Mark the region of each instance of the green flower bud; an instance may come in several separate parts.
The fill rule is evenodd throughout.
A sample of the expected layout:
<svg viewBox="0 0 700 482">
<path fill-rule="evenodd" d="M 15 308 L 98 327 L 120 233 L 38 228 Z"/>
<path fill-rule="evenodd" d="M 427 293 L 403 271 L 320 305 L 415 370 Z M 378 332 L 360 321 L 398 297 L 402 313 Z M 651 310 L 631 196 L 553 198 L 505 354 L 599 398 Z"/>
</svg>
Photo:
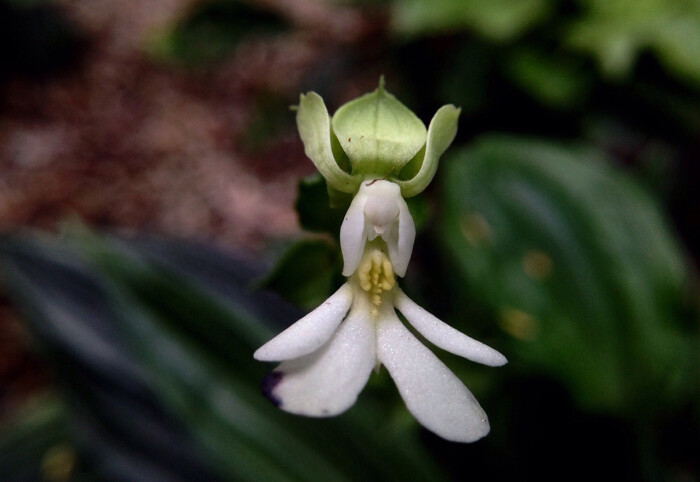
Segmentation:
<svg viewBox="0 0 700 482">
<path fill-rule="evenodd" d="M 297 114 L 297 124 L 306 154 L 325 178 L 331 189 L 354 195 L 363 179 L 386 179 L 399 185 L 403 198 L 419 194 L 431 181 L 436 171 L 439 158 L 455 138 L 460 110 L 452 105 L 445 105 L 437 111 L 427 130 L 421 120 L 385 89 L 381 78 L 378 89 L 341 106 L 331 120 L 322 98 L 313 92 L 301 96 Z"/>
</svg>

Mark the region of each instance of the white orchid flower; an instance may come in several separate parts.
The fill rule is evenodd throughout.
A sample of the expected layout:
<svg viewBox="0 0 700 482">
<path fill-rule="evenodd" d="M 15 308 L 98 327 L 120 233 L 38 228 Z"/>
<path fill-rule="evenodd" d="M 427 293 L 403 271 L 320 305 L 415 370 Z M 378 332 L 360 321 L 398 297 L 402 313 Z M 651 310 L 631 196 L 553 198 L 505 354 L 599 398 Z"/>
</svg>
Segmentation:
<svg viewBox="0 0 700 482">
<path fill-rule="evenodd" d="M 407 329 L 397 315 L 397 309 L 415 329 L 431 343 L 449 352 L 488 366 L 500 366 L 508 361 L 500 353 L 452 328 L 413 302 L 397 285 L 396 276 L 404 277 L 412 251 L 415 235 L 414 223 L 402 194 L 406 185 L 411 196 L 416 189 L 422 190 L 425 182 L 402 184 L 381 171 L 382 177 L 366 176 L 361 182 L 341 226 L 340 239 L 347 282 L 320 306 L 254 352 L 256 360 L 283 362 L 264 380 L 263 389 L 268 398 L 285 411 L 306 416 L 323 417 L 338 415 L 353 405 L 374 369 L 387 368 L 409 410 L 423 426 L 447 440 L 458 442 L 473 442 L 489 432 L 488 418 L 470 391 L 436 356 Z M 435 118 L 428 132 L 423 164 L 417 172 L 425 172 L 431 149 L 441 155 L 454 136 L 456 117 L 453 126 L 448 122 L 446 135 L 439 129 L 431 135 Z M 370 138 L 379 131 L 371 131 L 354 135 L 368 138 L 367 149 L 353 152 L 355 159 L 369 158 L 372 172 L 393 164 L 377 161 L 377 143 Z M 384 149 L 384 157 L 403 151 L 402 158 L 414 156 L 426 140 L 425 136 L 417 143 L 411 138 L 411 145 Z M 392 97 L 368 102 L 375 113 L 382 110 L 377 102 L 389 102 L 394 112 L 399 112 L 396 99 Z M 353 177 L 331 161 L 343 180 L 354 183 Z M 357 110 L 357 101 L 368 100 L 366 96 L 343 106 L 336 116 L 349 106 Z M 309 148 L 309 138 L 301 132 L 308 154 L 316 162 Z M 316 118 L 329 130 L 327 115 Z M 297 117 L 308 115 L 302 103 Z M 362 120 L 364 111 L 360 109 L 353 118 Z M 434 174 L 434 166 L 427 166 L 429 178 Z M 440 140 L 438 148 L 430 147 L 436 138 Z M 325 155 L 331 155 L 330 141 Z M 421 129 L 409 129 L 413 135 Z M 335 188 L 348 188 L 336 183 Z"/>
</svg>

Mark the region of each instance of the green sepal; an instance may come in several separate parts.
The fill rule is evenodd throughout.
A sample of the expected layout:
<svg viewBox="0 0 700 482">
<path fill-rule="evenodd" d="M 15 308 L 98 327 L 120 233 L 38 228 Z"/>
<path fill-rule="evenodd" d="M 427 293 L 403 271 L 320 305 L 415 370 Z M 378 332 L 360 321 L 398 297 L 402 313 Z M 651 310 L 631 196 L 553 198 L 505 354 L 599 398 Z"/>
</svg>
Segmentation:
<svg viewBox="0 0 700 482">
<path fill-rule="evenodd" d="M 429 126 L 425 148 L 425 156 L 421 166 L 416 175 L 408 180 L 393 180 L 400 186 L 402 195 L 405 199 L 416 195 L 423 191 L 432 180 L 438 167 L 439 159 L 455 138 L 457 130 L 458 120 L 461 109 L 450 104 L 442 107 L 435 114 Z"/>
<path fill-rule="evenodd" d="M 329 185 L 341 192 L 354 193 L 357 189 L 362 178 L 357 175 L 351 175 L 340 168 L 334 157 L 331 142 L 330 119 L 325 105 L 322 98 L 313 91 L 305 95 L 301 95 L 296 117 L 298 130 L 304 146 L 306 156 L 310 158 Z"/>
<path fill-rule="evenodd" d="M 380 81 L 380 86 L 373 92 L 360 97 L 340 107 L 333 117 L 332 122 L 333 130 L 344 151 L 350 159 L 354 173 L 368 175 L 387 176 L 398 171 L 415 156 L 426 142 L 426 128 L 422 121 L 410 110 L 384 89 L 383 82 Z"/>
</svg>

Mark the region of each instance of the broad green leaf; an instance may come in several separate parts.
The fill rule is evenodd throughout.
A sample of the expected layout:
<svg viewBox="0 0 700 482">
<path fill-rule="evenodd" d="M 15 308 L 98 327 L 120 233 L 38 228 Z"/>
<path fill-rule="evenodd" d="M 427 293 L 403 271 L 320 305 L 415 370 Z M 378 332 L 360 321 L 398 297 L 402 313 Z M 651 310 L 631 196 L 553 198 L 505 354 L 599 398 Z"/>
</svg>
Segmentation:
<svg viewBox="0 0 700 482">
<path fill-rule="evenodd" d="M 250 291 L 253 273 L 234 259 L 208 254 L 203 247 L 180 247 L 157 241 L 125 242 L 90 236 L 81 241 L 22 237 L 7 238 L 0 241 L 0 262 L 3 285 L 28 319 L 31 330 L 38 338 L 71 399 L 71 415 L 79 429 L 76 435 L 82 452 L 98 462 L 100 475 L 111 480 L 194 480 L 213 480 L 198 460 L 199 451 L 224 480 L 442 480 L 442 472 L 416 440 L 417 426 L 400 424 L 377 404 L 371 392 L 347 414 L 331 420 L 317 420 L 289 415 L 275 408 L 260 392 L 260 381 L 274 367 L 252 360 L 253 351 L 274 335 L 269 324 L 293 322 L 289 311 L 279 299 Z M 197 444 L 192 446 L 180 430 L 183 426 Z"/>
<path fill-rule="evenodd" d="M 505 351 L 512 365 L 522 370 L 550 374 L 570 389 L 579 403 L 589 407 L 631 413 L 674 400 L 690 386 L 695 368 L 691 347 L 697 346 L 697 331 L 684 334 L 681 310 L 686 272 L 682 255 L 655 203 L 629 179 L 605 165 L 597 154 L 581 149 L 558 147 L 541 142 L 502 137 L 489 137 L 447 159 L 443 176 L 443 213 L 439 229 L 449 254 L 471 293 L 497 315 L 501 327 L 512 339 L 512 352 Z"/>
<path fill-rule="evenodd" d="M 392 479 L 405 477 L 426 478 L 440 477 L 440 473 L 413 442 L 407 432 L 395 430 L 368 401 L 361 402 L 348 413 L 334 420 L 313 420 L 284 414 L 261 397 L 258 386 L 263 374 L 271 368 L 253 360 L 251 352 L 272 335 L 254 320 L 239 319 L 236 313 L 227 313 L 218 303 L 186 280 L 173 278 L 166 268 L 148 264 L 137 252 L 116 253 L 110 251 L 100 261 L 115 282 L 112 293 L 120 314 L 142 360 L 152 373 L 159 392 L 167 406 L 174 410 L 217 461 L 223 475 L 238 480 L 347 480 L 380 477 Z"/>
<path fill-rule="evenodd" d="M 0 279 L 4 290 L 19 310 L 40 352 L 69 402 L 71 441 L 101 480 L 191 480 L 194 476 L 203 481 L 217 481 L 203 461 L 199 452 L 182 428 L 156 400 L 145 371 L 135 360 L 131 349 L 124 344 L 122 329 L 117 325 L 101 279 L 96 271 L 88 269 L 72 242 L 61 242 L 44 236 L 0 237 Z"/>
</svg>

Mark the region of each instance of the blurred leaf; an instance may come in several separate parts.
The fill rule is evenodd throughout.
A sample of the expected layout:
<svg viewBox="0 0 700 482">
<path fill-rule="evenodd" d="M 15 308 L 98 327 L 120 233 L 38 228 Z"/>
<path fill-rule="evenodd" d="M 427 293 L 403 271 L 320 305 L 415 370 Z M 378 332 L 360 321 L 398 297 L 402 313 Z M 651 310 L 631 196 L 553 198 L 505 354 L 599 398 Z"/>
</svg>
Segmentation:
<svg viewBox="0 0 700 482">
<path fill-rule="evenodd" d="M 234 0 L 215 0 L 196 3 L 193 9 L 184 16 L 182 20 L 168 30 L 159 33 L 153 40 L 149 48 L 150 52 L 158 58 L 176 61 L 192 65 L 200 65 L 220 60 L 230 54 L 240 42 L 254 35 L 277 33 L 287 29 L 286 23 L 277 15 L 248 3 Z"/>
<path fill-rule="evenodd" d="M 330 294 L 335 285 L 334 281 L 342 269 L 341 259 L 338 247 L 324 240 L 301 240 L 291 245 L 288 249 L 275 264 L 271 272 L 264 277 L 258 284 L 262 288 L 273 290 L 287 300 L 298 306 L 309 310 L 321 304 Z"/>
<path fill-rule="evenodd" d="M 546 18 L 550 11 L 551 4 L 550 0 L 435 0 L 428 2 L 417 0 L 398 0 L 393 3 L 392 27 L 398 34 L 413 36 L 447 31 L 468 30 L 476 32 L 491 40 L 506 41 L 519 36 Z"/>
<path fill-rule="evenodd" d="M 299 217 L 299 221 L 303 229 L 316 232 L 326 232 L 337 238 L 347 209 L 351 200 L 350 196 L 337 192 L 330 192 L 324 179 L 319 173 L 300 180 L 298 187 L 298 195 L 295 207 Z"/>
<path fill-rule="evenodd" d="M 492 45 L 482 41 L 475 40 L 461 42 L 450 57 L 445 63 L 445 69 L 441 76 L 439 87 L 439 93 L 441 101 L 453 103 L 463 109 L 467 113 L 475 113 L 487 103 L 488 97 L 487 92 L 490 78 L 495 68 L 495 64 L 502 53 Z"/>
<path fill-rule="evenodd" d="M 169 271 L 144 263 L 137 251 L 128 253 L 128 257 L 116 256 L 110 251 L 102 263 L 114 280 L 120 280 L 113 293 L 145 364 L 152 370 L 166 404 L 177 412 L 217 461 L 225 476 L 237 480 L 268 478 L 330 480 L 373 478 L 400 479 L 404 477 L 439 478 L 439 472 L 405 431 L 397 431 L 382 421 L 382 414 L 366 402 L 359 402 L 348 414 L 333 420 L 314 420 L 291 416 L 279 411 L 260 395 L 258 384 L 270 368 L 252 359 L 252 352 L 270 336 L 261 331 L 260 321 L 241 319 L 219 308 L 184 280 L 174 279 Z M 231 463 L 235 454 L 238 462 Z M 167 343 L 167 352 L 161 347 Z"/>
<path fill-rule="evenodd" d="M 183 450 L 187 440 L 177 429 L 181 423 L 216 464 L 216 471 L 228 480 L 354 480 L 358 479 L 415 480 L 441 480 L 442 474 L 415 439 L 416 426 L 399 427 L 367 397 L 345 415 L 328 421 L 292 416 L 279 411 L 259 393 L 259 384 L 270 367 L 253 360 L 251 352 L 272 335 L 262 316 L 284 316 L 288 310 L 281 301 L 247 291 L 252 279 L 249 269 L 222 255 L 200 255 L 204 247 L 183 249 L 170 243 L 109 241 L 92 236 L 82 242 L 9 238 L 0 243 L 0 267 L 9 293 L 31 320 L 30 326 L 55 360 L 52 365 L 70 392 L 82 450 L 88 452 L 102 475 L 112 480 L 209 480 L 206 469 L 197 464 L 197 449 Z M 77 255 L 78 245 L 90 256 L 86 259 Z M 173 424 L 166 414 L 173 414 L 179 423 Z"/>
<path fill-rule="evenodd" d="M 71 446 L 67 411 L 63 403 L 54 396 L 44 395 L 30 399 L 0 427 L 0 480 L 8 482 L 33 482 L 38 480 L 65 481 L 88 480 L 86 475 L 81 469 L 75 451 Z"/>
<path fill-rule="evenodd" d="M 414 222 L 417 232 L 421 232 L 427 225 L 432 213 L 432 207 L 427 201 L 425 196 L 414 196 L 405 200 L 406 202 Z"/>
<path fill-rule="evenodd" d="M 216 480 L 201 460 L 201 455 L 179 424 L 157 403 L 146 372 L 133 357 L 132 350 L 124 344 L 122 331 L 117 324 L 104 288 L 104 280 L 84 263 L 71 243 L 60 244 L 48 238 L 5 237 L 0 240 L 0 281 L 22 315 L 69 400 L 72 442 L 80 449 L 81 457 L 103 480 L 134 481 L 169 480 Z"/>
<path fill-rule="evenodd" d="M 499 319 L 500 327 L 512 338 L 511 365 L 522 370 L 553 375 L 566 385 L 580 404 L 598 410 L 614 410 L 628 415 L 673 402 L 692 386 L 696 371 L 697 329 L 684 333 L 681 309 L 686 273 L 682 256 L 654 202 L 632 182 L 606 166 L 596 154 L 580 149 L 567 149 L 540 142 L 501 137 L 491 137 L 452 155 L 443 172 L 443 214 L 440 226 L 441 235 L 472 296 L 489 306 Z"/>
<path fill-rule="evenodd" d="M 534 49 L 517 49 L 506 61 L 506 72 L 515 84 L 546 105 L 556 108 L 563 108 L 579 104 L 584 100 L 591 86 L 593 79 L 584 69 L 582 64 L 569 57 L 559 57 Z"/>
<path fill-rule="evenodd" d="M 637 0 L 633 2 L 626 0 L 580 0 L 584 8 L 584 14 L 570 25 L 565 41 L 573 47 L 593 55 L 598 61 L 603 72 L 612 77 L 621 77 L 629 74 L 639 53 L 647 49 L 653 50 L 661 61 L 674 74 L 697 85 L 700 84 L 700 3 L 693 0 Z"/>
</svg>

